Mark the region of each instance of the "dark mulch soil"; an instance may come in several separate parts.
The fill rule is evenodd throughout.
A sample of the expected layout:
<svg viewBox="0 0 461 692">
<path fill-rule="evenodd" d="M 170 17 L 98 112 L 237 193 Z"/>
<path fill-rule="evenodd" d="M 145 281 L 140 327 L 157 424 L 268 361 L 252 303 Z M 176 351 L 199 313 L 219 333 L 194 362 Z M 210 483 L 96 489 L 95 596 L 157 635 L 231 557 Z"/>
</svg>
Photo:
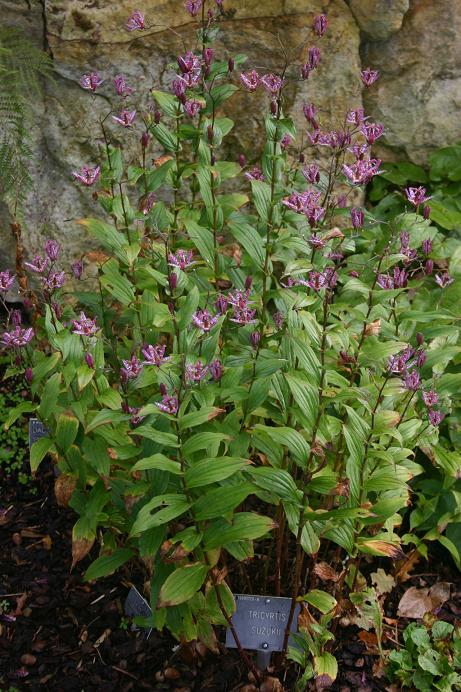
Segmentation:
<svg viewBox="0 0 461 692">
<path fill-rule="evenodd" d="M 239 689 L 248 682 L 248 675 L 236 652 L 223 650 L 222 656 L 207 654 L 202 658 L 193 647 L 182 648 L 168 635 L 153 631 L 149 638 L 127 627 L 123 617 L 123 606 L 130 582 L 142 587 L 141 574 L 125 572 L 91 584 L 83 582 L 82 575 L 91 560 L 87 558 L 71 572 L 71 530 L 76 517 L 71 511 L 56 507 L 53 490 L 54 478 L 52 469 L 44 467 L 35 485 L 38 490 L 34 496 L 22 486 L 4 480 L 0 495 L 0 690 L 38 690 L 100 692 L 139 690 L 161 690 L 222 692 Z M 373 678 L 372 669 L 379 658 L 359 640 L 357 627 L 342 627 L 337 630 L 337 649 L 340 677 L 334 688 L 343 692 L 383 690 L 389 685 L 385 678 Z M 440 578 L 454 583 L 454 592 L 461 590 L 459 574 L 451 568 L 438 562 L 432 570 L 425 565 L 425 575 L 412 577 L 393 597 L 386 614 L 394 618 L 399 597 L 409 585 L 430 584 Z M 446 606 L 441 616 L 452 621 L 461 614 L 461 602 L 457 594 Z M 285 679 L 285 690 L 293 689 L 293 683 Z"/>
</svg>

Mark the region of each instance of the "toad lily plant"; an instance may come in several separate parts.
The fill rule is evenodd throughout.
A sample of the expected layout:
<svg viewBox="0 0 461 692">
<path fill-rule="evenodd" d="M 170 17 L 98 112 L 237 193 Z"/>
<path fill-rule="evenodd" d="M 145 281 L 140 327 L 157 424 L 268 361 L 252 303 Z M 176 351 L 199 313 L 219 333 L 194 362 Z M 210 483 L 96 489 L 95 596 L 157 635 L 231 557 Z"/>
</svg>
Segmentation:
<svg viewBox="0 0 461 692">
<path fill-rule="evenodd" d="M 29 279 L 24 298 L 40 306 L 32 327 L 23 327 L 11 313 L 0 341 L 11 356 L 11 373 L 23 372 L 32 392 L 32 409 L 50 431 L 30 449 L 33 472 L 49 453 L 61 471 L 56 483 L 57 499 L 79 515 L 73 530 L 73 565 L 93 551 L 86 578 L 97 579 L 136 559 L 144 565 L 150 587 L 151 626 L 168 629 L 180 642 L 198 640 L 217 651 L 216 626 L 233 628 L 234 594 L 250 581 L 257 593 L 288 596 L 292 603 L 283 647 L 286 652 L 297 603 L 302 603 L 297 644 L 289 654 L 306 668 L 305 678 L 336 674 L 336 663 L 329 650 L 329 623 L 340 616 L 340 599 L 357 586 L 362 556 L 371 554 L 397 560 L 404 556 L 399 528 L 410 497 L 409 482 L 422 469 L 414 460 L 416 448 L 432 449 L 438 442 L 438 426 L 449 412 L 450 376 L 444 374 L 458 336 L 448 292 L 458 283 L 450 276 L 443 236 L 431 225 L 424 190 L 407 190 L 407 211 L 392 221 L 382 223 L 357 205 L 360 189 L 385 167 L 369 151 L 384 126 L 371 123 L 360 108 L 339 116 L 340 129 L 327 129 L 314 103 L 304 105 L 305 124 L 297 131 L 287 109 L 286 87 L 301 79 L 314 79 L 328 18 L 315 17 L 307 39 L 313 44 L 302 61 L 283 62 L 272 74 L 245 65 L 244 55 L 222 55 L 217 40 L 225 15 L 222 5 L 199 0 L 186 8 L 198 21 L 197 44 L 177 57 L 167 90 L 154 89 L 145 112 L 123 75 L 114 75 L 113 104 L 101 124 L 102 146 L 95 162 L 82 161 L 74 182 L 101 202 L 101 217 L 79 220 L 82 227 L 103 250 L 91 254 L 95 278 L 88 277 L 89 263 L 78 259 L 67 274 L 60 265 L 60 246 L 54 241 L 28 263 Z M 223 115 L 222 105 L 239 90 L 249 102 L 258 97 L 266 103 L 263 152 L 244 152 L 236 162 L 222 159 L 224 138 L 246 126 Z M 94 71 L 81 79 L 90 104 L 106 81 Z M 136 10 L 125 24 L 129 32 L 149 31 L 149 19 Z M 322 586 L 321 562 L 327 560 L 337 577 Z M 356 78 L 371 89 L 379 75 L 370 68 Z M 0 274 L 0 291 L 7 292 L 13 277 L 7 271 Z M 26 409 L 24 405 L 10 414 L 8 426 Z M 247 653 L 238 648 L 248 665 L 255 667 Z"/>
</svg>

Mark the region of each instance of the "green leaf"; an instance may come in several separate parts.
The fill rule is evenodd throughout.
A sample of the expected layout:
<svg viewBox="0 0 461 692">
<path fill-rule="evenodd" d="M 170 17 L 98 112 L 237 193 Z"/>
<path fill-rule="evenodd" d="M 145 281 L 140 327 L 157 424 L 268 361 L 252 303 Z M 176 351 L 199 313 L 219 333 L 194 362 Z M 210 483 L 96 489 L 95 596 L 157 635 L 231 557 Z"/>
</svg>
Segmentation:
<svg viewBox="0 0 461 692">
<path fill-rule="evenodd" d="M 175 136 L 164 124 L 160 122 L 160 123 L 153 126 L 150 130 L 152 134 L 162 145 L 166 150 L 172 152 L 176 151 L 177 147 L 177 141 Z"/>
<path fill-rule="evenodd" d="M 183 514 L 190 508 L 190 503 L 185 495 L 177 494 L 170 494 L 166 495 L 160 495 L 154 498 L 141 508 L 138 513 L 129 535 L 132 536 L 152 528 L 160 526 L 169 522 Z M 156 513 L 152 514 L 152 510 L 160 508 Z"/>
<path fill-rule="evenodd" d="M 102 409 L 96 413 L 96 414 L 91 420 L 86 427 L 85 432 L 88 433 L 92 431 L 98 427 L 103 425 L 114 424 L 125 421 L 127 421 L 130 419 L 130 415 L 118 411 L 114 411 L 107 409 Z"/>
<path fill-rule="evenodd" d="M 290 473 L 285 470 L 269 467 L 257 467 L 255 468 L 248 468 L 246 471 L 251 477 L 253 483 L 258 487 L 275 494 L 280 499 L 294 503 L 299 505 L 302 495 L 298 489 Z"/>
<path fill-rule="evenodd" d="M 146 174 L 147 188 L 147 192 L 154 192 L 161 187 L 165 180 L 170 170 L 174 164 L 174 160 L 170 159 L 158 167 L 148 171 Z"/>
<path fill-rule="evenodd" d="M 156 469 L 169 472 L 175 475 L 181 475 L 181 466 L 179 462 L 172 460 L 161 454 L 154 454 L 154 455 L 141 459 L 135 463 L 131 470 L 131 472 Z"/>
<path fill-rule="evenodd" d="M 41 395 L 41 399 L 38 411 L 39 418 L 44 421 L 48 419 L 53 412 L 55 411 L 59 394 L 62 376 L 61 373 L 55 373 L 48 379 Z"/>
<path fill-rule="evenodd" d="M 177 569 L 168 576 L 160 591 L 157 607 L 169 607 L 181 604 L 191 599 L 204 583 L 208 570 L 207 566 L 200 563 L 195 563 Z"/>
<path fill-rule="evenodd" d="M 134 288 L 132 284 L 127 277 L 121 274 L 118 267 L 118 263 L 113 259 L 109 259 L 102 267 L 103 274 L 100 278 L 101 285 L 123 305 L 127 306 L 134 302 L 135 297 Z"/>
<path fill-rule="evenodd" d="M 337 603 L 336 599 L 328 593 L 322 590 L 317 589 L 313 589 L 303 596 L 303 600 L 313 606 L 318 610 L 324 614 L 325 614 L 331 611 L 336 607 Z"/>
<path fill-rule="evenodd" d="M 251 183 L 255 207 L 261 219 L 267 222 L 271 206 L 271 188 L 267 183 L 257 180 L 252 180 Z"/>
<path fill-rule="evenodd" d="M 78 432 L 79 422 L 75 416 L 67 413 L 61 413 L 58 418 L 55 435 L 56 443 L 60 451 L 65 454 L 68 450 L 75 440 Z"/>
<path fill-rule="evenodd" d="M 327 687 L 327 679 L 328 677 L 332 684 L 336 679 L 338 672 L 338 665 L 336 660 L 332 654 L 326 652 L 313 657 L 314 670 L 317 677 L 322 676 L 322 685 Z"/>
<path fill-rule="evenodd" d="M 233 516 L 230 522 L 220 518 L 210 524 L 205 532 L 203 540 L 206 551 L 207 550 L 218 548 L 232 542 L 246 540 L 254 540 L 265 535 L 275 528 L 275 522 L 269 517 L 263 516 L 250 512 L 239 512 Z"/>
<path fill-rule="evenodd" d="M 248 459 L 231 457 L 221 457 L 215 458 L 203 459 L 197 462 L 185 472 L 185 484 L 190 488 L 200 487 L 223 480 L 230 477 L 252 462 Z"/>
<path fill-rule="evenodd" d="M 79 223 L 87 228 L 103 247 L 115 253 L 119 259 L 125 260 L 126 256 L 123 248 L 126 243 L 126 237 L 112 225 L 98 219 L 88 218 L 79 220 Z"/>
<path fill-rule="evenodd" d="M 35 473 L 39 466 L 41 462 L 52 447 L 54 442 L 48 437 L 43 437 L 38 440 L 32 444 L 30 451 L 30 465 L 32 473 Z"/>
<path fill-rule="evenodd" d="M 172 117 L 176 117 L 178 109 L 178 103 L 177 99 L 174 95 L 164 92 L 156 90 L 152 90 L 152 95 L 157 103 L 160 109 L 166 114 Z"/>
<path fill-rule="evenodd" d="M 36 404 L 26 401 L 20 404 L 9 411 L 3 427 L 4 430 L 8 430 L 24 413 L 34 412 L 36 408 Z"/>
<path fill-rule="evenodd" d="M 224 409 L 212 406 L 204 407 L 197 411 L 193 411 L 179 417 L 179 424 L 180 430 L 186 430 L 187 428 L 191 428 L 211 420 L 224 411 Z"/>
<path fill-rule="evenodd" d="M 161 446 L 172 447 L 179 447 L 180 445 L 175 434 L 163 432 L 147 425 L 143 425 L 138 427 L 132 431 L 132 434 L 141 436 L 149 439 Z"/>
<path fill-rule="evenodd" d="M 95 580 L 109 575 L 116 571 L 121 566 L 129 560 L 134 555 L 134 551 L 128 548 L 122 548 L 115 550 L 111 555 L 102 555 L 93 562 L 86 571 L 84 575 L 84 581 L 90 581 Z"/>
<path fill-rule="evenodd" d="M 285 378 L 295 401 L 298 404 L 300 411 L 297 415 L 304 424 L 311 430 L 312 430 L 318 415 L 319 401 L 318 387 L 312 384 L 304 377 L 301 374 L 294 372 L 285 373 Z"/>
<path fill-rule="evenodd" d="M 183 222 L 191 240 L 193 241 L 204 261 L 212 268 L 214 264 L 214 241 L 212 232 L 208 229 L 198 224 L 193 220 L 188 218 L 184 218 Z"/>
<path fill-rule="evenodd" d="M 185 330 L 190 324 L 193 316 L 199 304 L 200 296 L 197 286 L 193 286 L 192 290 L 189 293 L 185 301 L 182 305 L 177 314 L 177 322 L 179 330 Z"/>
<path fill-rule="evenodd" d="M 257 229 L 244 222 L 237 222 L 230 219 L 228 225 L 232 234 L 239 244 L 242 245 L 257 267 L 261 269 L 263 268 L 265 261 L 265 244 Z"/>
<path fill-rule="evenodd" d="M 230 441 L 232 438 L 228 435 L 222 433 L 212 432 L 200 432 L 188 438 L 183 445 L 183 453 L 186 458 L 198 451 L 206 449 L 212 444 L 216 444 L 217 442 Z"/>
<path fill-rule="evenodd" d="M 271 427 L 258 424 L 254 426 L 254 430 L 258 432 L 262 432 L 276 442 L 285 446 L 289 449 L 292 454 L 294 459 L 300 466 L 305 467 L 309 456 L 310 450 L 306 441 L 298 431 L 288 427 Z"/>
<path fill-rule="evenodd" d="M 201 496 L 194 504 L 194 513 L 197 520 L 199 521 L 221 517 L 231 512 L 247 498 L 250 494 L 254 492 L 254 486 L 248 483 L 241 483 L 237 485 L 231 485 L 214 489 Z"/>
</svg>

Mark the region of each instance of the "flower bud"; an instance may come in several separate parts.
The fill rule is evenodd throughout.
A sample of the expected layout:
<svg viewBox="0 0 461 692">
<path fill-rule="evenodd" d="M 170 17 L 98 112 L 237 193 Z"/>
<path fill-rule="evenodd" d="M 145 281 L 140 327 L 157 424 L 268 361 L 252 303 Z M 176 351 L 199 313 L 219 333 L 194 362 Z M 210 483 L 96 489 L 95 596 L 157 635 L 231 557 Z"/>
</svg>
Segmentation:
<svg viewBox="0 0 461 692">
<path fill-rule="evenodd" d="M 207 136 L 209 143 L 212 143 L 213 141 L 213 136 L 214 136 L 212 124 L 207 127 Z"/>
<path fill-rule="evenodd" d="M 419 331 L 416 335 L 416 340 L 418 345 L 421 346 L 423 345 L 424 341 L 424 335 L 420 332 Z"/>
<path fill-rule="evenodd" d="M 71 270 L 74 277 L 74 278 L 79 279 L 81 278 L 83 271 L 83 260 L 79 260 L 71 264 Z"/>
<path fill-rule="evenodd" d="M 175 306 L 173 301 L 170 301 L 168 304 L 168 308 L 171 314 L 174 315 L 175 311 Z"/>
<path fill-rule="evenodd" d="M 359 273 L 357 271 L 353 270 L 352 270 L 348 272 L 349 276 L 352 276 L 353 278 L 357 278 L 359 277 Z"/>
<path fill-rule="evenodd" d="M 203 74 L 205 79 L 206 79 L 210 76 L 211 70 L 211 66 L 206 64 L 203 70 Z"/>
<path fill-rule="evenodd" d="M 235 62 L 233 58 L 229 58 L 228 61 L 228 72 L 231 73 L 234 71 L 235 66 Z"/>
<path fill-rule="evenodd" d="M 208 368 L 213 380 L 218 381 L 221 379 L 223 371 L 221 362 L 218 360 L 214 360 L 216 361 L 211 362 Z"/>
<path fill-rule="evenodd" d="M 140 140 L 141 144 L 144 149 L 148 146 L 150 139 L 148 132 L 144 131 L 146 132 L 143 132 Z"/>
<path fill-rule="evenodd" d="M 62 315 L 62 311 L 61 307 L 57 302 L 53 301 L 52 303 L 52 307 L 56 317 L 58 320 L 61 319 Z"/>
<path fill-rule="evenodd" d="M 33 304 L 30 298 L 26 296 L 25 296 L 23 301 L 24 309 L 27 311 L 31 310 L 33 308 Z"/>
<path fill-rule="evenodd" d="M 163 396 L 167 395 L 167 389 L 164 383 L 160 383 L 159 388 L 160 394 Z"/>
<path fill-rule="evenodd" d="M 59 256 L 61 248 L 58 242 L 50 239 L 45 242 L 45 252 L 48 257 L 51 261 L 56 261 Z"/>
<path fill-rule="evenodd" d="M 270 106 L 270 108 L 271 114 L 275 116 L 277 113 L 277 102 L 273 100 L 272 99 Z"/>
<path fill-rule="evenodd" d="M 431 207 L 429 205 L 425 205 L 423 208 L 423 216 L 425 220 L 428 220 L 430 216 L 431 211 Z"/>
<path fill-rule="evenodd" d="M 33 372 L 31 367 L 27 367 L 25 370 L 24 375 L 26 381 L 29 385 L 32 383 L 33 379 Z"/>
<path fill-rule="evenodd" d="M 433 272 L 434 267 L 434 263 L 433 260 L 429 259 L 426 262 L 425 267 L 425 271 L 426 275 L 431 275 Z"/>
<path fill-rule="evenodd" d="M 155 124 L 159 124 L 161 119 L 161 112 L 157 109 L 156 109 L 153 114 L 154 122 Z"/>
<path fill-rule="evenodd" d="M 171 290 L 174 290 L 177 286 L 177 282 L 178 278 L 176 273 L 172 272 L 169 276 L 169 285 Z"/>
<path fill-rule="evenodd" d="M 94 369 L 94 359 L 91 353 L 87 352 L 86 354 L 85 352 L 85 361 L 87 365 L 90 369 Z"/>
<path fill-rule="evenodd" d="M 244 168 L 246 165 L 246 158 L 244 154 L 240 154 L 238 158 L 238 162 L 241 168 Z"/>
<path fill-rule="evenodd" d="M 222 315 L 226 313 L 228 306 L 228 302 L 225 296 L 221 294 L 219 294 L 215 302 L 215 306 L 218 313 L 218 314 Z"/>
<path fill-rule="evenodd" d="M 432 241 L 429 239 L 425 239 L 422 243 L 422 249 L 425 255 L 432 253 Z"/>
<path fill-rule="evenodd" d="M 364 219 L 364 213 L 362 209 L 358 208 L 353 208 L 350 213 L 352 225 L 355 230 L 359 229 L 363 227 Z"/>
<path fill-rule="evenodd" d="M 302 153 L 300 153 L 299 158 L 299 162 L 302 164 L 304 164 L 305 160 L 305 155 Z"/>
<path fill-rule="evenodd" d="M 21 325 L 22 321 L 22 316 L 20 310 L 16 309 L 14 309 L 11 314 L 11 321 L 12 325 L 16 327 Z"/>
<path fill-rule="evenodd" d="M 208 67 L 211 63 L 213 58 L 213 54 L 214 52 L 212 48 L 205 48 L 203 52 L 203 60 Z"/>
<path fill-rule="evenodd" d="M 250 275 L 251 276 L 247 276 L 245 280 L 245 288 L 246 290 L 250 290 L 252 286 L 253 281 L 253 277 Z"/>
<path fill-rule="evenodd" d="M 323 14 L 315 16 L 313 29 L 319 38 L 323 37 L 327 29 L 328 23 L 327 17 Z"/>
<path fill-rule="evenodd" d="M 261 338 L 261 336 L 260 332 L 256 331 L 250 335 L 250 339 L 251 345 L 255 348 L 257 348 Z"/>
</svg>

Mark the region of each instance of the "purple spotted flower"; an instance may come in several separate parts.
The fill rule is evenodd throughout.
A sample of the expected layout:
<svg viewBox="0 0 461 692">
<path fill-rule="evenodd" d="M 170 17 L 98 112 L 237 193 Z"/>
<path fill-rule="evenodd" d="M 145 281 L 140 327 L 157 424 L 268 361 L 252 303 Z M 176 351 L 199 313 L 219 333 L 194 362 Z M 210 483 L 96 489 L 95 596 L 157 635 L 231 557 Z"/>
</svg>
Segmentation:
<svg viewBox="0 0 461 692">
<path fill-rule="evenodd" d="M 41 255 L 36 255 L 31 262 L 24 262 L 24 266 L 34 272 L 38 274 L 42 274 L 48 269 L 49 263 L 49 258 L 40 256 Z"/>
<path fill-rule="evenodd" d="M 187 11 L 192 17 L 196 17 L 201 9 L 202 5 L 202 0 L 186 0 L 185 5 L 185 7 Z"/>
<path fill-rule="evenodd" d="M 51 272 L 47 277 L 43 277 L 43 288 L 49 292 L 53 292 L 63 286 L 65 282 L 65 271 L 59 272 Z"/>
<path fill-rule="evenodd" d="M 146 28 L 144 15 L 138 10 L 135 10 L 128 19 L 126 23 L 126 28 L 128 31 L 143 30 Z"/>
<path fill-rule="evenodd" d="M 79 81 L 80 86 L 84 89 L 92 91 L 94 93 L 96 90 L 103 82 L 98 72 L 91 72 L 91 73 L 83 75 Z"/>
<path fill-rule="evenodd" d="M 113 120 L 124 127 L 130 127 L 133 123 L 136 117 L 136 110 L 130 111 L 123 109 L 118 116 L 112 116 Z"/>
<path fill-rule="evenodd" d="M 264 180 L 264 176 L 261 170 L 258 166 L 255 166 L 248 171 L 244 173 L 244 176 L 249 180 L 259 180 L 263 181 Z"/>
<path fill-rule="evenodd" d="M 23 329 L 18 325 L 12 330 L 8 332 L 4 332 L 1 337 L 0 343 L 9 348 L 20 348 L 26 346 L 32 339 L 34 335 L 34 330 L 31 328 Z"/>
<path fill-rule="evenodd" d="M 357 108 L 359 109 L 352 110 L 347 113 L 346 121 L 350 124 L 357 125 L 355 126 L 360 126 L 364 123 L 365 119 L 365 112 L 363 108 Z"/>
<path fill-rule="evenodd" d="M 368 67 L 365 70 L 361 71 L 361 79 L 364 85 L 368 87 L 375 83 L 379 76 L 379 72 Z"/>
<path fill-rule="evenodd" d="M 145 359 L 143 362 L 144 365 L 154 365 L 160 367 L 164 363 L 171 359 L 167 357 L 163 354 L 165 354 L 166 346 L 162 344 L 154 345 L 147 344 L 143 347 L 141 352 Z"/>
<path fill-rule="evenodd" d="M 199 329 L 206 333 L 210 331 L 214 327 L 217 322 L 218 318 L 210 313 L 208 310 L 204 309 L 205 310 L 197 310 L 195 314 L 193 315 L 192 320 L 195 326 Z"/>
<path fill-rule="evenodd" d="M 313 27 L 314 31 L 319 38 L 323 37 L 327 29 L 328 25 L 328 21 L 326 15 L 320 14 L 315 17 Z"/>
<path fill-rule="evenodd" d="M 434 409 L 430 409 L 428 412 L 428 419 L 429 421 L 432 426 L 437 427 L 442 421 L 444 417 L 444 415 L 439 411 Z"/>
<path fill-rule="evenodd" d="M 201 67 L 200 58 L 191 51 L 187 51 L 184 55 L 178 56 L 177 60 L 178 64 L 180 70 L 183 75 L 193 72 L 200 71 Z"/>
<path fill-rule="evenodd" d="M 256 70 L 251 70 L 240 74 L 240 79 L 246 89 L 252 92 L 255 91 L 260 84 L 261 80 L 260 76 Z"/>
<path fill-rule="evenodd" d="M 72 324 L 74 325 L 73 333 L 78 335 L 85 336 L 91 336 L 95 334 L 98 330 L 96 323 L 96 319 L 87 318 L 85 314 L 82 310 L 78 319 L 79 320 L 72 320 Z"/>
<path fill-rule="evenodd" d="M 240 309 L 238 308 L 234 308 L 233 315 L 229 320 L 241 326 L 252 324 L 256 322 L 255 318 L 256 310 L 247 308 Z"/>
<path fill-rule="evenodd" d="M 87 186 L 93 185 L 99 177 L 100 173 L 100 167 L 91 168 L 84 165 L 79 171 L 73 171 L 72 175 L 77 179 L 83 184 Z"/>
<path fill-rule="evenodd" d="M 318 291 L 326 286 L 327 282 L 327 278 L 324 273 L 314 270 L 309 272 L 307 283 L 309 287 L 318 292 Z"/>
<path fill-rule="evenodd" d="M 136 355 L 133 354 L 130 360 L 122 360 L 123 366 L 124 367 L 120 370 L 120 374 L 123 380 L 133 379 L 139 376 L 142 371 L 143 367 L 143 362 L 138 359 Z"/>
<path fill-rule="evenodd" d="M 419 388 L 421 383 L 419 374 L 415 369 L 413 371 L 407 374 L 404 378 L 404 387 L 411 391 L 417 391 Z"/>
<path fill-rule="evenodd" d="M 292 141 L 292 137 L 287 133 L 286 133 L 281 140 L 280 144 L 282 149 L 283 150 L 287 149 L 290 145 Z"/>
<path fill-rule="evenodd" d="M 435 280 L 438 285 L 442 288 L 444 288 L 452 283 L 455 280 L 447 273 L 449 272 L 443 272 L 445 273 L 435 275 Z"/>
<path fill-rule="evenodd" d="M 199 360 L 195 363 L 190 363 L 186 365 L 185 372 L 186 378 L 188 382 L 200 382 L 204 378 L 208 371 L 208 367 Z"/>
<path fill-rule="evenodd" d="M 141 205 L 141 210 L 144 215 L 147 216 L 152 209 L 154 205 L 155 201 L 155 194 L 154 192 L 150 192 L 145 198 L 143 198 Z"/>
<path fill-rule="evenodd" d="M 184 101 L 185 97 L 184 95 L 187 88 L 185 83 L 181 78 L 177 77 L 172 83 L 172 90 L 174 94 L 179 100 Z"/>
<path fill-rule="evenodd" d="M 410 347 L 408 347 L 398 354 L 394 356 L 389 356 L 387 363 L 387 367 L 388 371 L 394 374 L 401 374 L 405 373 L 409 365 L 409 360 L 414 356 L 414 350 Z"/>
<path fill-rule="evenodd" d="M 317 249 L 325 247 L 325 241 L 316 234 L 314 233 L 307 239 L 307 243 L 313 248 Z"/>
<path fill-rule="evenodd" d="M 265 89 L 271 94 L 277 94 L 283 85 L 283 79 L 277 75 L 270 73 L 262 76 L 260 80 Z"/>
<path fill-rule="evenodd" d="M 189 100 L 184 102 L 184 110 L 187 115 L 192 118 L 196 116 L 200 111 L 202 108 L 202 103 L 196 100 Z"/>
<path fill-rule="evenodd" d="M 49 259 L 53 262 L 57 260 L 59 256 L 61 249 L 60 244 L 56 241 L 52 239 L 48 239 L 45 244 L 45 252 Z"/>
<path fill-rule="evenodd" d="M 10 316 L 11 322 L 11 324 L 16 327 L 16 326 L 20 326 L 22 322 L 22 315 L 20 310 L 16 309 L 13 309 Z"/>
<path fill-rule="evenodd" d="M 405 193 L 408 201 L 416 207 L 432 198 L 426 195 L 426 189 L 422 186 L 417 187 L 410 187 L 405 189 Z"/>
<path fill-rule="evenodd" d="M 239 289 L 229 293 L 227 297 L 227 302 L 235 308 L 238 309 L 246 309 L 251 303 L 250 298 L 250 294 L 249 290 L 243 291 Z"/>
<path fill-rule="evenodd" d="M 114 84 L 115 90 L 117 95 L 123 98 L 129 96 L 134 90 L 127 84 L 125 76 L 123 74 L 119 74 L 114 77 Z"/>
<path fill-rule="evenodd" d="M 379 168 L 381 163 L 381 159 L 373 159 L 368 158 L 359 160 L 352 164 L 347 165 L 343 164 L 343 171 L 351 183 L 357 185 L 367 184 L 372 178 L 382 172 Z"/>
<path fill-rule="evenodd" d="M 155 405 L 162 411 L 168 414 L 172 415 L 176 415 L 179 407 L 179 403 L 177 397 L 165 394 L 160 402 L 155 402 Z"/>
<path fill-rule="evenodd" d="M 7 270 L 0 272 L 0 291 L 5 292 L 9 290 L 13 284 L 16 277 Z"/>
<path fill-rule="evenodd" d="M 283 326 L 285 318 L 283 314 L 280 312 L 276 312 L 273 316 L 274 323 L 277 330 L 280 330 Z"/>
<path fill-rule="evenodd" d="M 422 392 L 422 397 L 425 405 L 429 408 L 431 408 L 437 404 L 438 404 L 439 400 L 438 394 L 433 390 L 428 390 L 430 391 Z"/>
<path fill-rule="evenodd" d="M 175 253 L 170 253 L 168 258 L 169 260 L 168 265 L 177 267 L 183 271 L 193 264 L 194 264 L 193 257 L 193 250 L 186 250 L 180 249 Z"/>
<path fill-rule="evenodd" d="M 384 126 L 379 123 L 365 123 L 360 127 L 360 131 L 364 136 L 367 141 L 368 145 L 373 145 L 377 139 L 381 137 L 384 131 Z"/>
<path fill-rule="evenodd" d="M 313 163 L 308 166 L 305 166 L 302 170 L 302 174 L 307 181 L 312 184 L 319 183 L 320 179 L 320 173 L 319 168 L 317 164 Z"/>
</svg>

